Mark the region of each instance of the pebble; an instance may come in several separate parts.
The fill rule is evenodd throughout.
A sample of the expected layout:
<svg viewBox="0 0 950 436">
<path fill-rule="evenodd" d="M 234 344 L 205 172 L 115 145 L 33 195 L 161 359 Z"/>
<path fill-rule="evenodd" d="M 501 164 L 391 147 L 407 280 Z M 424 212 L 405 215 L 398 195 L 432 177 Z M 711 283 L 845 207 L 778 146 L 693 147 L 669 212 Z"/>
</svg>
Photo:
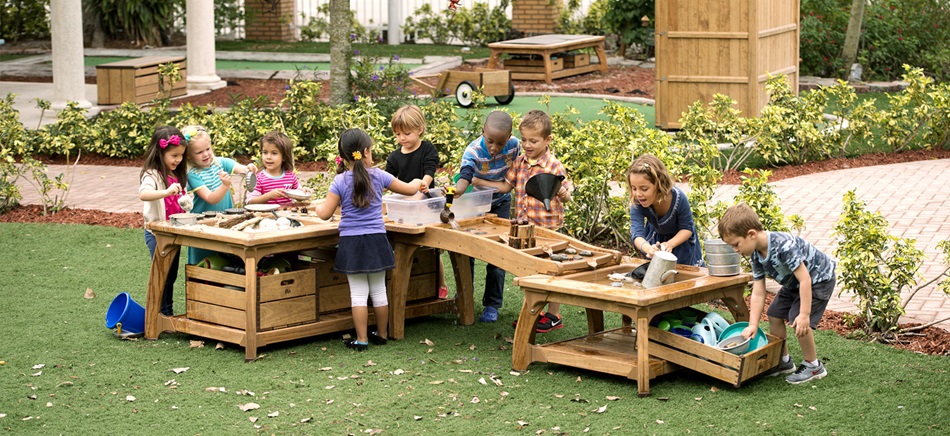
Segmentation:
<svg viewBox="0 0 950 436">
<path fill-rule="evenodd" d="M 593 253 L 591 251 L 587 250 L 584 250 L 579 253 L 582 256 L 588 257 L 593 256 Z"/>
<path fill-rule="evenodd" d="M 573 248 L 568 248 L 563 251 L 567 254 L 572 254 L 570 255 L 577 254 L 577 250 L 576 250 Z"/>
</svg>

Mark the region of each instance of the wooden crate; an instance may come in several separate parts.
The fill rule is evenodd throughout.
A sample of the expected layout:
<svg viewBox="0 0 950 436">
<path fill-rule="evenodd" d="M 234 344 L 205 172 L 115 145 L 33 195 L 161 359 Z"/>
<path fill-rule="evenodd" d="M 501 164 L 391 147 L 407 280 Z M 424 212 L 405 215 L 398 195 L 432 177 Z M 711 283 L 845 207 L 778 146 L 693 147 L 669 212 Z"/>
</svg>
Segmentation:
<svg viewBox="0 0 950 436">
<path fill-rule="evenodd" d="M 473 84 L 477 88 L 481 87 L 483 93 L 487 96 L 508 95 L 510 91 L 511 72 L 506 70 L 490 69 L 478 69 L 475 71 L 462 71 L 452 70 L 443 72 L 439 82 L 436 86 L 439 91 L 450 96 L 454 94 L 459 84 L 463 81 L 467 81 Z"/>
<path fill-rule="evenodd" d="M 561 55 L 561 59 L 563 59 L 564 68 L 574 68 L 586 66 L 590 64 L 590 55 L 586 53 L 569 53 Z"/>
<path fill-rule="evenodd" d="M 684 337 L 656 328 L 649 328 L 650 355 L 675 364 L 713 377 L 739 387 L 743 382 L 768 371 L 778 365 L 784 340 L 766 333 L 769 342 L 766 346 L 742 355 L 735 355 Z"/>
<path fill-rule="evenodd" d="M 105 105 L 120 104 L 127 101 L 131 101 L 137 104 L 146 103 L 158 97 L 175 97 L 187 94 L 186 86 L 187 78 L 185 57 L 179 56 L 151 56 L 97 65 L 96 69 L 98 104 Z M 165 78 L 165 91 L 164 95 L 159 95 L 159 83 L 158 66 L 170 62 L 177 63 L 183 80 L 172 84 Z"/>
<path fill-rule="evenodd" d="M 737 102 L 736 107 L 744 116 L 757 117 L 768 100 L 765 83 L 769 75 L 787 75 L 792 90 L 797 94 L 799 69 L 799 0 L 716 0 L 700 2 L 681 0 L 656 2 L 656 126 L 665 129 L 679 129 L 681 115 L 695 102 L 709 103 L 717 93 L 727 95 Z"/>
<path fill-rule="evenodd" d="M 303 252 L 297 257 L 300 261 L 309 263 L 315 271 L 316 279 L 319 289 L 319 306 L 321 315 L 350 310 L 351 306 L 350 293 L 347 279 L 345 274 L 333 271 L 333 260 L 335 256 L 335 249 L 320 249 Z M 431 249 L 419 249 L 414 253 L 406 305 L 410 306 L 416 302 L 438 298 L 438 278 L 439 268 L 437 250 Z M 391 277 L 391 272 L 387 272 L 387 282 Z"/>
<path fill-rule="evenodd" d="M 213 270 L 189 264 L 186 268 L 186 318 L 252 331 L 266 331 L 288 326 L 315 322 L 319 320 L 319 302 L 314 269 L 309 268 L 258 278 L 258 319 L 256 328 L 246 328 L 246 316 L 247 298 L 244 290 L 245 284 L 245 275 Z"/>
<path fill-rule="evenodd" d="M 504 66 L 506 70 L 519 73 L 544 73 L 544 60 L 540 58 L 522 59 L 522 57 L 504 60 Z M 552 57 L 551 61 L 552 65 L 551 72 L 558 71 L 564 69 L 564 64 L 563 59 Z"/>
</svg>

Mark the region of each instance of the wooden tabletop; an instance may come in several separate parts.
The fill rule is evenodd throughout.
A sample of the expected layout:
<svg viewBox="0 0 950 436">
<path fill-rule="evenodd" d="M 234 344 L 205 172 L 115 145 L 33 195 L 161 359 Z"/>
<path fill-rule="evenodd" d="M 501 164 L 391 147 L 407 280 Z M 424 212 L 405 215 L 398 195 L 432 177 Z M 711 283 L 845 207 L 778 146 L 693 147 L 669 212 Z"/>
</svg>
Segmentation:
<svg viewBox="0 0 950 436">
<path fill-rule="evenodd" d="M 593 44 L 604 40 L 605 36 L 589 35 L 549 34 L 509 40 L 489 44 L 488 47 L 492 49 L 505 49 L 524 48 L 527 46 L 538 46 L 539 48 L 554 49 L 583 44 Z"/>
</svg>

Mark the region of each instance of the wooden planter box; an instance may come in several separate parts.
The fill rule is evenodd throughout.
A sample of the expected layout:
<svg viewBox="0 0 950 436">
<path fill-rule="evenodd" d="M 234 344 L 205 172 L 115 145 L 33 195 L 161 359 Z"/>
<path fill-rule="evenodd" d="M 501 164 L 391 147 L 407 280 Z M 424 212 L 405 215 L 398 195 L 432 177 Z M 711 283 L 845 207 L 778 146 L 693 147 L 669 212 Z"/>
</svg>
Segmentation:
<svg viewBox="0 0 950 436">
<path fill-rule="evenodd" d="M 516 58 L 512 59 L 508 59 L 504 61 L 504 68 L 512 72 L 523 73 L 543 73 L 545 72 L 543 59 L 523 59 Z M 562 58 L 551 58 L 552 67 L 551 71 L 561 71 L 564 67 L 564 63 Z"/>
<path fill-rule="evenodd" d="M 112 105 L 130 101 L 140 104 L 149 102 L 157 97 L 174 97 L 186 95 L 186 62 L 183 56 L 151 56 L 103 64 L 96 67 L 98 105 Z M 166 78 L 164 95 L 159 95 L 159 83 L 158 66 L 170 62 L 177 63 L 183 79 L 171 85 Z"/>
<path fill-rule="evenodd" d="M 561 55 L 561 59 L 563 60 L 564 68 L 574 68 L 586 66 L 590 64 L 590 55 L 586 53 L 569 53 Z"/>
<path fill-rule="evenodd" d="M 191 265 L 186 265 L 186 314 L 187 318 L 245 330 L 264 331 L 294 325 L 315 322 L 319 320 L 318 294 L 314 269 L 310 268 L 258 278 L 258 325 L 248 330 L 246 323 L 246 313 L 247 301 L 244 289 L 246 277 L 242 274 L 230 273 Z"/>
<path fill-rule="evenodd" d="M 737 102 L 736 108 L 745 116 L 757 116 L 768 101 L 765 85 L 768 75 L 787 75 L 793 93 L 798 91 L 799 27 L 799 0 L 752 0 L 691 2 L 683 0 L 671 0 L 656 3 L 656 125 L 664 129 L 679 129 L 681 115 L 696 101 L 709 103 L 717 93 L 727 95 Z"/>
</svg>

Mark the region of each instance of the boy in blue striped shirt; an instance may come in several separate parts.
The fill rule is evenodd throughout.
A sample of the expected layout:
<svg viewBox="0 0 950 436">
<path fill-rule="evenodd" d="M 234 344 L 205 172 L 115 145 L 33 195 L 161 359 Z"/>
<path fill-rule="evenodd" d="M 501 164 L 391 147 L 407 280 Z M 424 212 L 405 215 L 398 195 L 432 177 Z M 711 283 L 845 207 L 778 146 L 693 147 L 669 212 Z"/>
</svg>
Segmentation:
<svg viewBox="0 0 950 436">
<path fill-rule="evenodd" d="M 461 197 L 475 177 L 491 181 L 503 181 L 508 169 L 520 154 L 520 140 L 511 136 L 512 120 L 509 114 L 499 111 L 489 113 L 483 128 L 482 136 L 469 144 L 463 154 L 459 178 L 456 184 L 456 197 Z M 502 306 L 505 277 L 506 271 L 489 263 L 486 267 L 485 291 L 483 298 L 483 313 L 478 320 L 482 322 L 496 322 L 498 318 L 498 311 Z M 490 213 L 495 214 L 500 218 L 510 219 L 511 197 L 509 193 L 494 193 Z M 474 272 L 474 258 L 471 265 Z"/>
</svg>

